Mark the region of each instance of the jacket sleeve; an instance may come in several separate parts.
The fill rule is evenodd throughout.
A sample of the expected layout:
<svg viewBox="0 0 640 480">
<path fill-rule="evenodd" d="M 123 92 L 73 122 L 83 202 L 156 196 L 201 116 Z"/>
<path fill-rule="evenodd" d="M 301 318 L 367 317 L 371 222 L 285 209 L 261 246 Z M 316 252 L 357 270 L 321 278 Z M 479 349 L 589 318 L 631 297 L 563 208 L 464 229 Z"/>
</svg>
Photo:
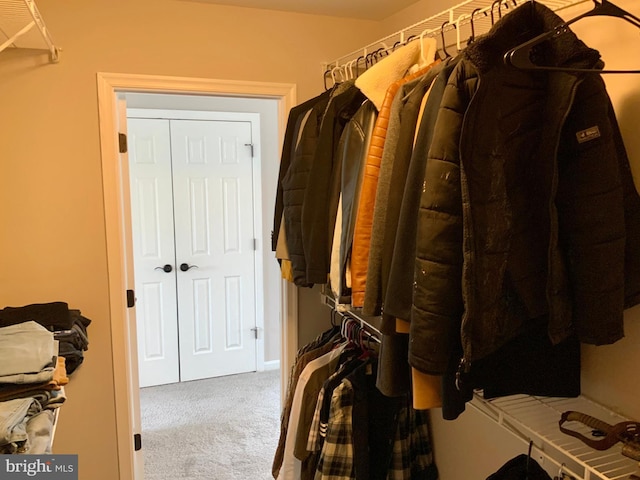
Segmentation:
<svg viewBox="0 0 640 480">
<path fill-rule="evenodd" d="M 452 74 L 446 87 L 439 110 L 432 143 L 428 155 L 418 217 L 413 299 L 410 333 L 409 362 L 411 366 L 424 373 L 441 374 L 445 372 L 454 345 L 460 342 L 460 322 L 463 309 L 461 279 L 463 258 L 462 251 L 462 237 L 463 233 L 459 146 L 465 110 L 468 103 L 467 82 L 472 80 L 468 62 L 460 62 Z"/>
<path fill-rule="evenodd" d="M 283 200 L 283 192 L 282 183 L 285 176 L 290 165 L 293 148 L 294 138 L 294 133 L 296 129 L 296 125 L 298 120 L 299 113 L 295 108 L 290 111 L 286 128 L 285 133 L 281 156 L 274 212 L 274 216 L 273 227 L 271 236 L 272 246 L 271 244 L 272 251 L 276 251 L 282 219 L 284 209 Z"/>
<path fill-rule="evenodd" d="M 289 113 L 282 149 L 274 211 L 274 217 L 272 235 L 272 251 L 276 251 L 278 242 L 279 232 L 284 210 L 283 195 L 283 188 L 282 183 L 289 168 L 291 161 L 296 149 L 296 137 L 299 136 L 302 119 L 306 113 L 310 111 L 314 106 L 330 96 L 330 92 L 327 91 L 292 108 Z"/>
<path fill-rule="evenodd" d="M 559 245 L 564 254 L 569 281 L 572 288 L 573 324 L 581 341 L 597 345 L 612 343 L 623 337 L 623 312 L 625 300 L 625 263 L 631 264 L 633 258 L 637 258 L 628 247 L 630 241 L 637 248 L 638 235 L 637 220 L 628 225 L 630 219 L 639 214 L 637 195 L 633 188 L 627 158 L 601 77 L 589 76 L 578 87 L 571 111 L 564 125 L 558 156 L 558 188 L 556 197 L 559 231 Z M 637 283 L 639 272 L 629 272 Z M 625 208 L 629 200 L 636 200 Z"/>
</svg>

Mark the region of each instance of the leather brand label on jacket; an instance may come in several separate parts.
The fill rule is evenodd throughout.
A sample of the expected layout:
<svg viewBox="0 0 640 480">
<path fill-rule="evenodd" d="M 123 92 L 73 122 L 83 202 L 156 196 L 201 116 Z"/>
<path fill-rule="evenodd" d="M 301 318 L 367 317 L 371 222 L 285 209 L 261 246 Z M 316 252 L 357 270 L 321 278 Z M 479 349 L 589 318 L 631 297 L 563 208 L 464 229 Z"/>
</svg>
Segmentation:
<svg viewBox="0 0 640 480">
<path fill-rule="evenodd" d="M 579 144 L 601 137 L 600 131 L 598 126 L 594 126 L 587 129 L 580 131 L 576 133 L 577 140 Z"/>
</svg>

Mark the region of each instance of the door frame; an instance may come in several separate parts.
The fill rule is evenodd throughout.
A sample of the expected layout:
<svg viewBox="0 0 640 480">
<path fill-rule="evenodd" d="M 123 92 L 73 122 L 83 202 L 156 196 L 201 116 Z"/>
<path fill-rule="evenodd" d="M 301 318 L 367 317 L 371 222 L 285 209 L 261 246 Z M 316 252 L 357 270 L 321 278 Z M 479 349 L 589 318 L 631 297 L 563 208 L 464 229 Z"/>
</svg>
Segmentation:
<svg viewBox="0 0 640 480">
<path fill-rule="evenodd" d="M 114 397 L 119 474 L 120 480 L 136 480 L 136 472 L 141 471 L 142 457 L 134 448 L 135 418 L 135 409 L 139 407 L 139 390 L 137 372 L 137 348 L 131 334 L 135 329 L 135 309 L 128 308 L 126 291 L 134 289 L 132 278 L 132 247 L 129 190 L 127 170 L 119 153 L 118 118 L 120 105 L 118 99 L 118 93 L 153 93 L 270 98 L 278 101 L 278 126 L 279 144 L 282 145 L 289 110 L 296 104 L 296 84 L 224 80 L 97 72 L 99 127 L 101 149 L 107 256 L 111 343 L 112 350 Z M 290 283 L 282 280 L 280 318 L 281 342 L 281 393 L 286 389 L 287 373 L 294 360 L 298 341 L 297 289 Z"/>
</svg>

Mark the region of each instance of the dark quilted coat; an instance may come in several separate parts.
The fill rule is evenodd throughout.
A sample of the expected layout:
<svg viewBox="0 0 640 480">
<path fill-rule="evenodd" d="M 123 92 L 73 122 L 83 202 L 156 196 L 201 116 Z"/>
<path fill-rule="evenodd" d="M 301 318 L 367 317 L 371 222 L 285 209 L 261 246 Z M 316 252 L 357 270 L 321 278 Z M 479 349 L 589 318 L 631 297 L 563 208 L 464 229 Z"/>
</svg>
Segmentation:
<svg viewBox="0 0 640 480">
<path fill-rule="evenodd" d="M 505 65 L 502 59 L 507 50 L 563 22 L 543 4 L 523 5 L 499 21 L 488 34 L 468 47 L 447 85 L 428 157 L 419 216 L 409 358 L 412 366 L 427 373 L 443 373 L 454 346 L 461 341 L 465 363 L 481 359 L 515 337 L 530 320 L 546 318 L 550 339 L 556 344 L 576 332 L 581 341 L 594 344 L 610 344 L 623 337 L 623 309 L 640 301 L 640 204 L 612 108 L 600 75 L 563 72 L 520 71 Z M 539 57 L 547 65 L 580 68 L 602 67 L 598 52 L 587 47 L 570 32 L 540 46 Z"/>
<path fill-rule="evenodd" d="M 282 180 L 283 213 L 287 244 L 293 272 L 294 283 L 299 286 L 311 286 L 306 279 L 306 262 L 303 243 L 302 222 L 302 210 L 305 192 L 314 155 L 317 145 L 323 116 L 330 98 L 328 94 L 314 105 L 304 125 L 298 145 L 292 157 L 291 162 Z"/>
</svg>

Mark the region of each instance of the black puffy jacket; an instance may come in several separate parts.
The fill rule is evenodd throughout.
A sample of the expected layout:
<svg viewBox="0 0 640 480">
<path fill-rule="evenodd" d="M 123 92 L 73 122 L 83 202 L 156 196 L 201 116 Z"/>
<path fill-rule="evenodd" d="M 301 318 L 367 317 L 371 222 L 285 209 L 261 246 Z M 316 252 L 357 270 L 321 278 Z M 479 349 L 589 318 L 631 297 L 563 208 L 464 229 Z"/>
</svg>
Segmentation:
<svg viewBox="0 0 640 480">
<path fill-rule="evenodd" d="M 503 63 L 504 52 L 564 22 L 543 4 L 523 5 L 499 21 L 488 34 L 470 45 L 450 78 L 443 99 L 427 163 L 419 216 L 411 329 L 410 364 L 428 373 L 443 373 L 455 343 L 462 341 L 464 365 L 486 356 L 516 336 L 529 320 L 547 318 L 550 339 L 556 344 L 576 332 L 581 341 L 594 344 L 610 344 L 623 337 L 623 308 L 640 302 L 640 200 L 635 189 L 614 113 L 600 75 L 588 73 L 521 71 Z M 571 31 L 540 46 L 540 56 L 548 65 L 579 68 L 601 68 L 598 52 L 585 46 Z"/>
</svg>

